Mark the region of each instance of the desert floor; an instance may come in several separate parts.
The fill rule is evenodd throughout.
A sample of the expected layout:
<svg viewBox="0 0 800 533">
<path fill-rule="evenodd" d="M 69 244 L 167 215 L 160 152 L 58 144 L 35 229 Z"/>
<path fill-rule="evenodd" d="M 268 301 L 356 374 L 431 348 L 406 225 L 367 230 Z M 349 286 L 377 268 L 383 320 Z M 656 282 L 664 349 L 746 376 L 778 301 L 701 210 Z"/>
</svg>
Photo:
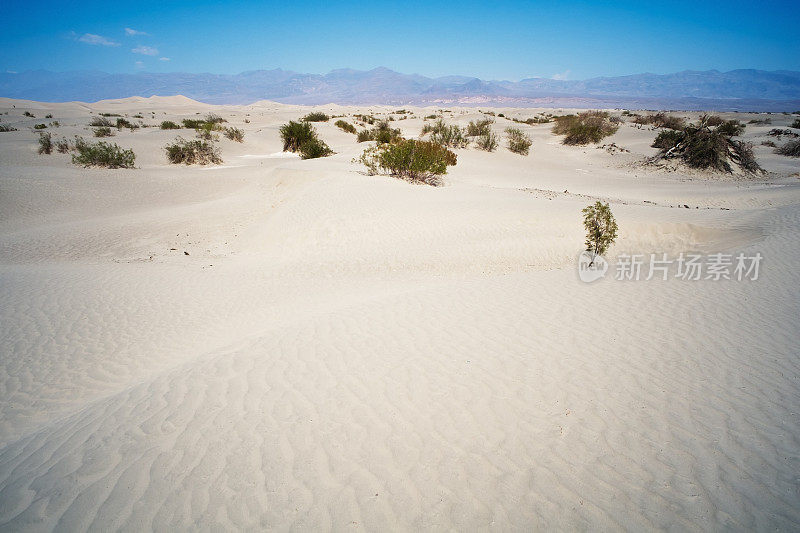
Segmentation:
<svg viewBox="0 0 800 533">
<path fill-rule="evenodd" d="M 278 127 L 311 109 L 263 102 L 247 106 L 211 106 L 174 96 L 58 105 L 0 99 L 0 122 L 18 128 L 0 137 L 0 530 L 292 529 L 305 530 L 512 530 L 549 529 L 798 530 L 800 524 L 800 160 L 777 155 L 761 144 L 770 128 L 785 128 L 795 117 L 773 113 L 771 125 L 748 125 L 745 135 L 768 174 L 755 179 L 642 166 L 656 131 L 626 123 L 606 141 L 630 151 L 563 146 L 547 124 L 519 126 L 534 137 L 530 155 L 461 149 L 441 188 L 410 184 L 388 176 L 369 176 L 352 160 L 366 147 L 330 122 L 314 125 L 337 155 L 306 161 L 282 152 Z M 136 152 L 136 170 L 84 169 L 71 163 L 69 154 L 38 155 L 34 124 L 60 121 L 53 137 L 92 136 L 88 120 L 101 112 L 142 116 L 147 125 L 216 113 L 245 132 L 244 144 L 221 138 L 222 165 L 202 167 L 168 165 L 162 147 L 178 135 L 192 139 L 193 130 L 124 129 L 109 140 Z M 621 229 L 609 259 L 625 253 L 762 253 L 758 280 L 615 280 L 611 274 L 591 285 L 578 280 L 577 257 L 583 247 L 582 208 L 598 199 L 609 201 Z M 320 106 L 315 109 L 352 119 L 352 113 L 384 114 L 397 108 Z M 391 123 L 416 138 L 430 109 L 409 108 L 414 117 Z M 477 109 L 453 108 L 444 119 L 462 125 L 483 115 Z M 494 109 L 510 117 L 528 117 L 545 110 Z M 494 130 L 515 124 L 496 116 Z M 728 114 L 745 122 L 758 115 Z"/>
</svg>

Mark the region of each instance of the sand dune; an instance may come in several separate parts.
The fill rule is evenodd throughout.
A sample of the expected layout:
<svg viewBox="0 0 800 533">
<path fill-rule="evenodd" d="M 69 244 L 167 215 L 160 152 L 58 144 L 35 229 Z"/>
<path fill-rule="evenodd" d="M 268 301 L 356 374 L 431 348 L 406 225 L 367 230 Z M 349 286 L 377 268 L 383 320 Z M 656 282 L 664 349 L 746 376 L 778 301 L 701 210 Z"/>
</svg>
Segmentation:
<svg viewBox="0 0 800 533">
<path fill-rule="evenodd" d="M 533 136 L 531 156 L 463 149 L 441 188 L 413 185 L 386 176 L 367 176 L 351 160 L 365 147 L 329 122 L 315 125 L 336 156 L 308 161 L 282 156 L 278 127 L 311 109 L 263 102 L 247 106 L 210 106 L 174 97 L 41 106 L 0 98 L 0 118 L 20 131 L 0 134 L 0 470 L 0 528 L 7 530 L 234 530 L 243 529 L 384 530 L 512 530 L 549 529 L 796 530 L 800 525 L 800 332 L 799 163 L 758 144 L 766 132 L 792 118 L 774 114 L 772 126 L 748 126 L 746 136 L 769 175 L 756 181 L 643 168 L 655 131 L 625 125 L 609 140 L 631 152 L 562 146 L 547 125 L 521 126 Z M 147 124 L 213 111 L 245 131 L 245 143 L 220 140 L 224 164 L 207 167 L 168 166 L 161 148 L 180 132 L 148 128 L 120 132 L 110 140 L 137 152 L 137 170 L 84 169 L 71 164 L 67 154 L 37 155 L 33 126 L 46 108 L 61 124 L 54 135 L 88 135 L 89 112 L 142 113 Z M 575 266 L 584 238 L 580 210 L 596 199 L 610 202 L 621 231 L 612 253 L 760 252 L 765 258 L 757 281 L 579 281 Z M 418 136 L 423 120 L 414 118 L 392 123 L 410 137 Z M 316 107 L 339 114 L 387 112 L 391 108 Z M 454 109 L 450 121 L 464 124 L 480 115 L 473 109 Z M 531 110 L 503 109 L 506 116 L 530 116 Z M 495 119 L 498 134 L 508 121 Z"/>
</svg>

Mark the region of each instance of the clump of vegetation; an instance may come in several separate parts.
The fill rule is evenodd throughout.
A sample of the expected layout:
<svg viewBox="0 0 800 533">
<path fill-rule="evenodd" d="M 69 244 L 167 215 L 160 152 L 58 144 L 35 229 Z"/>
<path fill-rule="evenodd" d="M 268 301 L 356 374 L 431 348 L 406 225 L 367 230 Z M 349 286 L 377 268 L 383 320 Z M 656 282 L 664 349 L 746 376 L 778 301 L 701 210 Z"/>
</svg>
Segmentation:
<svg viewBox="0 0 800 533">
<path fill-rule="evenodd" d="M 800 140 L 793 140 L 788 142 L 784 145 L 776 149 L 775 153 L 791 157 L 800 157 Z"/>
<path fill-rule="evenodd" d="M 95 127 L 112 127 L 112 123 L 103 116 L 93 117 L 89 124 L 90 126 Z"/>
<path fill-rule="evenodd" d="M 678 158 L 692 168 L 717 170 L 728 172 L 732 172 L 731 162 L 735 164 L 747 173 L 754 173 L 762 170 L 755 160 L 751 144 L 731 139 L 731 129 L 725 128 L 710 128 L 704 120 L 707 117 L 701 117 L 701 122 L 697 125 L 690 124 L 680 131 L 672 132 L 661 132 L 652 145 L 661 149 L 655 160 L 662 159 Z"/>
<path fill-rule="evenodd" d="M 353 118 L 363 123 L 370 124 L 368 125 L 373 125 L 376 120 L 372 115 L 355 114 L 354 113 Z"/>
<path fill-rule="evenodd" d="M 596 143 L 606 137 L 615 133 L 619 126 L 611 121 L 608 112 L 600 111 L 589 111 L 574 115 L 569 115 L 554 117 L 556 122 L 552 132 L 557 135 L 565 135 L 562 143 L 568 145 L 583 145 L 591 143 Z"/>
<path fill-rule="evenodd" d="M 344 131 L 349 133 L 356 134 L 357 131 L 355 126 L 350 123 L 340 119 L 335 122 L 335 125 Z"/>
<path fill-rule="evenodd" d="M 494 151 L 498 147 L 498 143 L 497 136 L 493 132 L 489 131 L 482 135 L 477 138 L 476 144 L 479 149 L 484 150 L 490 152 Z"/>
<path fill-rule="evenodd" d="M 224 133 L 225 137 L 231 140 L 238 142 L 243 142 L 244 136 L 244 132 L 240 129 L 233 127 L 228 127 L 224 129 Z"/>
<path fill-rule="evenodd" d="M 741 123 L 737 120 L 729 120 L 717 126 L 717 131 L 725 135 L 730 136 L 738 136 L 742 134 L 745 129 L 745 125 Z"/>
<path fill-rule="evenodd" d="M 24 116 L 32 118 L 36 118 L 35 117 L 31 112 L 27 111 L 26 110 L 23 114 Z"/>
<path fill-rule="evenodd" d="M 530 125 L 537 124 L 547 123 L 551 122 L 551 118 L 548 116 L 540 116 L 524 119 L 520 119 L 513 117 L 510 120 L 517 123 L 521 123 Z M 502 114 L 498 116 L 503 116 Z"/>
<path fill-rule="evenodd" d="M 467 127 L 467 131 L 466 135 L 470 137 L 476 137 L 485 135 L 491 131 L 491 125 L 494 121 L 490 119 L 483 119 L 476 121 L 470 121 Z"/>
<path fill-rule="evenodd" d="M 772 123 L 771 118 L 766 118 L 762 119 L 751 119 L 748 123 L 748 124 L 759 125 L 768 125 Z"/>
<path fill-rule="evenodd" d="M 505 130 L 507 136 L 508 148 L 511 151 L 523 155 L 528 155 L 532 142 L 531 138 L 521 130 L 517 128 L 510 127 Z"/>
<path fill-rule="evenodd" d="M 307 122 L 326 122 L 331 118 L 327 114 L 320 112 L 311 112 L 304 116 L 301 120 Z"/>
<path fill-rule="evenodd" d="M 108 143 L 101 141 L 95 144 L 86 143 L 81 139 L 77 139 L 75 147 L 78 153 L 72 155 L 72 163 L 81 165 L 85 167 L 96 166 L 108 168 L 134 168 L 135 160 L 135 155 L 133 151 L 129 149 L 123 149 L 116 144 Z"/>
<path fill-rule="evenodd" d="M 180 129 L 179 125 L 172 121 L 166 120 L 168 121 L 162 121 L 160 125 L 160 129 L 165 130 Z"/>
<path fill-rule="evenodd" d="M 178 136 L 173 144 L 168 144 L 165 148 L 167 157 L 170 163 L 191 165 L 196 164 L 204 165 L 209 164 L 219 164 L 223 162 L 218 150 L 213 143 L 203 140 L 186 140 Z"/>
<path fill-rule="evenodd" d="M 402 139 L 401 132 L 399 129 L 391 128 L 387 121 L 379 121 L 376 126 L 369 130 L 363 130 L 358 133 L 357 138 L 357 142 L 374 141 L 380 144 L 390 143 Z"/>
<path fill-rule="evenodd" d="M 220 138 L 212 132 L 221 128 L 217 125 L 219 124 L 208 122 L 201 122 L 202 125 L 196 129 L 196 133 L 197 137 L 203 140 L 210 141 L 216 141 Z"/>
<path fill-rule="evenodd" d="M 284 144 L 283 151 L 299 152 L 302 159 L 309 159 L 331 155 L 333 152 L 323 141 L 318 138 L 315 130 L 309 122 L 305 121 L 296 122 L 291 120 L 288 124 L 284 124 L 280 129 L 280 134 Z"/>
<path fill-rule="evenodd" d="M 39 142 L 38 153 L 41 154 L 52 154 L 53 144 L 50 132 L 43 132 L 39 133 L 39 137 L 38 142 Z"/>
<path fill-rule="evenodd" d="M 137 129 L 140 127 L 139 125 L 131 122 L 124 118 L 117 118 L 115 125 L 118 130 L 121 130 L 122 128 Z"/>
<path fill-rule="evenodd" d="M 665 128 L 675 130 L 680 130 L 684 128 L 687 122 L 682 118 L 661 112 L 659 113 L 644 115 L 636 115 L 633 121 L 635 124 L 644 125 L 651 125 L 657 128 Z"/>
<path fill-rule="evenodd" d="M 65 139 L 67 138 L 63 138 L 59 140 L 58 140 L 55 145 L 58 152 L 61 153 L 66 153 L 69 151 L 70 147 L 69 142 Z"/>
<path fill-rule="evenodd" d="M 422 131 L 422 135 L 431 134 L 430 140 L 445 147 L 460 148 L 466 147 L 469 141 L 466 137 L 464 130 L 457 125 L 447 125 L 441 118 L 432 124 L 424 124 Z"/>
<path fill-rule="evenodd" d="M 790 127 L 800 129 L 800 119 L 795 119 L 791 125 Z"/>
<path fill-rule="evenodd" d="M 100 113 L 100 116 L 107 117 L 120 117 L 121 115 L 114 113 Z"/>
<path fill-rule="evenodd" d="M 58 121 L 54 121 L 50 123 L 50 127 L 60 127 L 60 122 Z"/>
<path fill-rule="evenodd" d="M 9 125 L 5 124 L 0 124 L 0 132 L 6 132 L 17 131 L 17 129 Z"/>
<path fill-rule="evenodd" d="M 42 123 L 43 124 L 36 124 L 32 127 L 36 130 L 46 129 L 47 127 L 47 125 Z"/>
<path fill-rule="evenodd" d="M 582 210 L 584 217 L 584 226 L 587 232 L 585 241 L 586 251 L 590 252 L 593 256 L 590 266 L 594 263 L 594 259 L 599 255 L 604 255 L 616 239 L 618 230 L 618 226 L 611 211 L 608 203 L 603 203 L 598 200 L 595 204 L 588 206 Z"/>
<path fill-rule="evenodd" d="M 710 127 L 715 127 L 721 125 L 726 121 L 723 118 L 717 115 L 709 115 L 705 114 L 700 117 L 700 123 L 704 124 Z"/>
<path fill-rule="evenodd" d="M 210 113 L 205 116 L 204 122 L 214 124 L 219 124 L 224 122 L 228 122 L 225 119 L 220 116 L 215 114 Z"/>
<path fill-rule="evenodd" d="M 109 137 L 113 136 L 112 128 L 108 127 L 99 127 L 94 129 L 94 136 L 97 137 Z"/>
<path fill-rule="evenodd" d="M 423 183 L 435 186 L 442 184 L 440 176 L 446 173 L 447 167 L 455 165 L 457 161 L 457 155 L 436 142 L 407 139 L 403 139 L 393 143 L 380 144 L 366 150 L 356 161 L 364 164 L 370 174 L 376 174 L 382 172 L 415 183 Z"/>
<path fill-rule="evenodd" d="M 776 143 L 770 140 L 765 140 L 767 141 L 762 141 L 761 144 L 763 146 L 771 147 L 773 148 L 777 147 Z"/>
</svg>

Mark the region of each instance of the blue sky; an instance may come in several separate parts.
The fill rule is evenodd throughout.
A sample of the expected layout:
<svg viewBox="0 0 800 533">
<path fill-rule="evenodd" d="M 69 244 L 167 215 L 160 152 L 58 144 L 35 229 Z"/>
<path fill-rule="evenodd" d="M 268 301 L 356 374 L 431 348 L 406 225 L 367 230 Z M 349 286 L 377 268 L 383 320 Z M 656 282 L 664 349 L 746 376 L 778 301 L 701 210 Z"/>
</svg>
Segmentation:
<svg viewBox="0 0 800 533">
<path fill-rule="evenodd" d="M 370 69 L 381 65 L 402 72 L 436 76 L 452 74 L 472 75 L 485 79 L 520 79 L 533 76 L 577 79 L 648 72 L 663 73 L 690 70 L 753 68 L 768 70 L 800 70 L 800 8 L 797 1 L 753 2 L 682 1 L 678 2 L 489 2 L 485 1 L 384 3 L 378 2 L 238 2 L 218 3 L 199 1 L 78 2 L 66 1 L 19 2 L 3 0 L 4 29 L 0 34 L 0 71 L 48 70 L 57 71 L 94 69 L 109 72 L 206 72 L 232 74 L 248 70 L 277 68 L 321 74 L 336 68 Z"/>
</svg>

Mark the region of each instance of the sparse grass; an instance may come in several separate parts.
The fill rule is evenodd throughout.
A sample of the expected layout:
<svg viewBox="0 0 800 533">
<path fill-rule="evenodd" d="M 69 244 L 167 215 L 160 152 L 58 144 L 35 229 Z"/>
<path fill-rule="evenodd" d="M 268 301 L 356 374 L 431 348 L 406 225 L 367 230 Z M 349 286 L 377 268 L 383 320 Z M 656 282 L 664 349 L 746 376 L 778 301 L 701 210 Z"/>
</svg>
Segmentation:
<svg viewBox="0 0 800 533">
<path fill-rule="evenodd" d="M 518 128 L 508 127 L 505 131 L 507 136 L 508 148 L 512 152 L 528 156 L 532 142 L 531 138 L 520 129 Z"/>
<path fill-rule="evenodd" d="M 771 119 L 769 118 L 765 118 L 763 119 L 751 119 L 748 123 L 748 124 L 759 125 L 768 125 L 772 123 Z"/>
<path fill-rule="evenodd" d="M 498 146 L 498 142 L 497 137 L 493 132 L 489 131 L 484 134 L 479 136 L 476 142 L 477 147 L 482 150 L 489 152 L 493 152 Z"/>
<path fill-rule="evenodd" d="M 165 148 L 167 157 L 170 163 L 191 165 L 194 164 L 204 165 L 209 164 L 219 164 L 223 162 L 218 150 L 213 143 L 203 140 L 186 140 L 178 136 L 173 144 L 168 144 Z"/>
<path fill-rule="evenodd" d="M 93 130 L 94 136 L 99 138 L 102 137 L 110 137 L 114 135 L 112 129 L 109 127 L 98 127 Z"/>
<path fill-rule="evenodd" d="M 104 117 L 100 116 L 101 117 L 93 117 L 90 122 L 88 126 L 97 127 L 112 127 L 112 123 Z"/>
<path fill-rule="evenodd" d="M 327 114 L 320 112 L 311 112 L 304 116 L 301 120 L 307 122 L 326 122 L 331 118 Z"/>
<path fill-rule="evenodd" d="M 33 129 L 38 130 L 46 129 L 47 127 L 47 125 L 42 123 L 43 124 L 35 124 L 33 127 Z"/>
<path fill-rule="evenodd" d="M 791 157 L 800 157 L 800 140 L 792 140 L 780 147 L 775 149 L 775 153 Z"/>
<path fill-rule="evenodd" d="M 38 141 L 39 143 L 38 152 L 40 154 L 52 154 L 53 144 L 51 134 L 43 132 L 39 133 L 39 137 Z"/>
<path fill-rule="evenodd" d="M 558 135 L 565 135 L 562 143 L 568 145 L 583 145 L 591 143 L 596 143 L 606 137 L 615 133 L 619 126 L 611 121 L 608 112 L 600 111 L 589 111 L 574 115 L 569 115 L 554 117 L 556 122 L 552 132 Z"/>
<path fill-rule="evenodd" d="M 357 131 L 354 125 L 350 123 L 340 119 L 335 122 L 335 125 L 344 131 L 355 135 Z"/>
<path fill-rule="evenodd" d="M 162 121 L 160 125 L 160 129 L 165 130 L 180 129 L 179 125 L 172 121 L 166 120 L 167 121 Z"/>
<path fill-rule="evenodd" d="M 366 150 L 356 161 L 364 164 L 370 174 L 385 173 L 415 183 L 422 183 L 436 186 L 441 184 L 441 175 L 445 174 L 448 166 L 456 165 L 457 159 L 456 154 L 437 143 L 410 139 L 403 139 L 393 143 L 381 144 Z"/>
<path fill-rule="evenodd" d="M 233 127 L 226 127 L 224 130 L 225 137 L 231 140 L 242 143 L 244 138 L 244 132 L 240 129 Z"/>
<path fill-rule="evenodd" d="M 95 144 L 90 144 L 78 139 L 75 146 L 78 153 L 72 155 L 72 162 L 85 167 L 96 166 L 107 168 L 134 168 L 135 160 L 135 155 L 133 151 L 129 149 L 123 149 L 115 144 L 101 141 Z"/>
</svg>

